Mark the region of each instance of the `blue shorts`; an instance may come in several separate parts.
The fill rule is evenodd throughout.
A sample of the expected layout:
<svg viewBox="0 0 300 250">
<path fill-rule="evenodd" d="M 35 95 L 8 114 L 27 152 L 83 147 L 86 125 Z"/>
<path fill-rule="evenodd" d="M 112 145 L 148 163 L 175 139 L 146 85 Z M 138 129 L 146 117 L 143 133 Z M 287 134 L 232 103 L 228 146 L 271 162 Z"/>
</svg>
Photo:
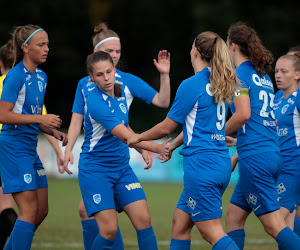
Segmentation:
<svg viewBox="0 0 300 250">
<path fill-rule="evenodd" d="M 276 187 L 276 182 L 280 174 L 282 163 L 280 152 L 263 152 L 265 153 L 258 154 L 244 158 L 239 161 L 239 179 L 231 198 L 230 202 L 248 212 L 253 211 L 257 217 L 261 216 L 280 209 Z"/>
<path fill-rule="evenodd" d="M 3 191 L 4 194 L 32 190 L 36 190 L 40 188 L 47 188 L 48 186 L 46 174 L 42 164 L 36 151 L 36 149 L 30 149 L 17 145 L 12 144 L 7 142 L 1 141 L 0 144 L 0 163 L 1 179 Z"/>
<path fill-rule="evenodd" d="M 185 156 L 183 161 L 184 169 L 184 188 L 177 205 L 177 208 L 189 214 L 194 222 L 216 219 L 222 217 L 222 196 L 229 182 L 231 174 L 231 163 L 230 158 L 225 158 L 211 154 L 198 153 L 190 156 Z"/>
<path fill-rule="evenodd" d="M 104 172 L 102 171 L 87 171 L 79 169 L 78 179 L 86 211 L 89 217 L 93 216 L 94 213 L 104 210 L 109 209 L 114 209 L 119 210 L 125 206 L 133 202 L 140 200 L 146 200 L 146 197 L 142 187 L 138 179 L 129 165 L 123 169 Z"/>
<path fill-rule="evenodd" d="M 287 208 L 292 213 L 297 207 L 297 205 L 300 200 L 300 156 L 299 158 L 295 158 L 287 163 L 283 162 L 281 173 L 276 183 L 277 185 L 277 190 L 279 198 L 280 206 Z"/>
</svg>

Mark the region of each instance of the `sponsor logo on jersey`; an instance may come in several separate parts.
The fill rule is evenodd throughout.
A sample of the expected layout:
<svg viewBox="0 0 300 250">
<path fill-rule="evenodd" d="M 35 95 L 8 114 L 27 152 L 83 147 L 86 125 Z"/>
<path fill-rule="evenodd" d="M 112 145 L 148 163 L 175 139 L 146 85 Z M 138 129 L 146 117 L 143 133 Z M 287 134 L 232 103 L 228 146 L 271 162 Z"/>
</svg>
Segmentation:
<svg viewBox="0 0 300 250">
<path fill-rule="evenodd" d="M 253 74 L 252 77 L 253 82 L 258 86 L 265 87 L 272 89 L 273 89 L 273 83 L 265 78 L 266 77 L 261 77 L 256 74 Z"/>
<path fill-rule="evenodd" d="M 25 174 L 24 177 L 24 181 L 28 184 L 32 181 L 32 177 L 31 174 Z"/>
<path fill-rule="evenodd" d="M 122 86 L 123 84 L 124 83 L 118 80 L 115 80 L 115 84 L 116 83 Z"/>
<path fill-rule="evenodd" d="M 289 104 L 286 104 L 286 106 L 285 104 L 281 110 L 281 113 L 284 114 L 287 110 L 289 106 Z"/>
<path fill-rule="evenodd" d="M 93 199 L 96 204 L 99 204 L 101 201 L 101 195 L 99 194 L 95 194 L 94 196 L 93 194 Z"/>
<path fill-rule="evenodd" d="M 225 139 L 224 135 L 220 134 L 211 134 L 211 139 L 216 140 L 225 140 Z"/>
<path fill-rule="evenodd" d="M 41 91 L 42 93 L 44 89 L 43 84 L 41 81 L 38 81 L 38 85 L 40 93 Z"/>
<path fill-rule="evenodd" d="M 120 104 L 119 105 L 119 106 L 122 112 L 125 114 L 127 113 L 127 109 L 125 105 L 122 103 Z"/>
<path fill-rule="evenodd" d="M 194 210 L 196 206 L 197 202 L 196 204 L 196 200 L 195 202 L 194 199 L 191 197 L 189 197 L 189 200 L 187 202 L 187 206 Z"/>
<path fill-rule="evenodd" d="M 272 126 L 270 127 L 276 126 L 276 125 L 275 121 L 273 121 L 263 120 L 263 125 L 266 126 Z"/>
<path fill-rule="evenodd" d="M 88 88 L 88 91 L 91 91 L 96 88 L 94 87 L 90 88 Z"/>
<path fill-rule="evenodd" d="M 253 203 L 251 204 L 256 205 L 257 201 L 257 197 L 254 195 L 250 193 L 249 196 L 249 203 Z"/>
<path fill-rule="evenodd" d="M 31 105 L 31 108 L 32 114 L 38 114 L 38 115 L 42 114 L 42 107 L 39 106 L 39 104 L 38 97 L 36 97 L 37 104 L 35 105 Z"/>
<path fill-rule="evenodd" d="M 291 104 L 294 104 L 295 103 L 290 97 L 287 102 Z"/>
<path fill-rule="evenodd" d="M 286 128 L 280 128 L 280 130 L 277 126 L 277 135 L 280 136 L 286 136 L 288 133 L 288 129 Z"/>
<path fill-rule="evenodd" d="M 29 75 L 26 77 L 26 81 L 29 81 L 31 79 L 31 75 Z"/>
<path fill-rule="evenodd" d="M 279 194 L 280 194 L 286 191 L 286 189 L 283 183 L 278 184 L 276 187 L 278 195 Z"/>
<path fill-rule="evenodd" d="M 130 183 L 132 184 L 125 185 L 125 186 L 128 191 L 133 190 L 138 188 L 142 188 L 141 184 L 139 183 Z"/>
<path fill-rule="evenodd" d="M 43 77 L 38 74 L 37 73 L 37 78 L 42 81 L 45 81 Z"/>
</svg>

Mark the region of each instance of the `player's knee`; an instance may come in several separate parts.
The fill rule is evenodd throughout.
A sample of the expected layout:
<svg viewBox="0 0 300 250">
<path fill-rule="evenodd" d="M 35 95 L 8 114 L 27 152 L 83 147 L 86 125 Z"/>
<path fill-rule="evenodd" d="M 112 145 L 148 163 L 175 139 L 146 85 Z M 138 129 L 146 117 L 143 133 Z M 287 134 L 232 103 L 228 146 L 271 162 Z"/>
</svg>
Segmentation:
<svg viewBox="0 0 300 250">
<path fill-rule="evenodd" d="M 81 201 L 78 208 L 78 212 L 81 219 L 82 220 L 87 220 L 88 218 L 85 207 L 83 202 Z"/>
<path fill-rule="evenodd" d="M 118 231 L 118 227 L 114 225 L 108 225 L 102 230 L 101 231 L 101 236 L 105 238 L 110 240 L 114 240 L 116 236 Z"/>
</svg>

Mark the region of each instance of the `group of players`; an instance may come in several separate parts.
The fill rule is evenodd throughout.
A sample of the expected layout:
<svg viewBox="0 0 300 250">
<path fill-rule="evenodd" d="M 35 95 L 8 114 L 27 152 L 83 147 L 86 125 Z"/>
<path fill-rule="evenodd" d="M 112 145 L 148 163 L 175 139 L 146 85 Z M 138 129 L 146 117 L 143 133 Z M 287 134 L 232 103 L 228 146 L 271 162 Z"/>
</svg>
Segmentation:
<svg viewBox="0 0 300 250">
<path fill-rule="evenodd" d="M 152 227 L 145 194 L 139 181 L 129 165 L 129 153 L 128 146 L 133 147 L 142 154 L 148 169 L 153 162 L 149 151 L 157 153 L 162 162 L 169 160 L 174 150 L 183 144 L 184 188 L 173 215 L 170 250 L 191 249 L 191 230 L 195 225 L 204 239 L 212 245 L 212 249 L 243 249 L 245 238 L 244 224 L 252 210 L 263 225 L 266 232 L 276 240 L 280 249 L 299 249 L 300 239 L 293 230 L 296 210 L 300 197 L 300 173 L 297 167 L 300 162 L 300 101 L 298 85 L 300 77 L 300 53 L 294 51 L 278 59 L 275 68 L 275 79 L 279 90 L 275 96 L 273 84 L 267 73 L 272 71 L 273 58 L 271 53 L 263 46 L 255 31 L 244 23 L 236 23 L 229 28 L 226 43 L 218 34 L 209 31 L 200 33 L 192 43 L 190 54 L 194 75 L 182 82 L 177 91 L 175 99 L 166 118 L 151 129 L 137 135 L 129 126 L 128 113 L 134 97 L 163 108 L 168 108 L 170 103 L 170 53 L 165 50 L 160 51 L 154 63 L 160 74 L 160 91 L 156 91 L 140 78 L 116 69 L 121 55 L 120 37 L 103 23 L 96 26 L 93 41 L 94 52 L 86 58 L 88 76 L 79 80 L 73 106 L 73 113 L 67 136 L 57 130 L 61 124 L 60 116 L 49 114 L 41 115 L 48 76 L 37 66 L 45 62 L 49 51 L 47 33 L 37 25 L 18 26 L 13 33 L 13 63 L 4 81 L 0 104 L 0 121 L 3 125 L 0 135 L 0 166 L 3 194 L 11 194 L 18 207 L 19 213 L 18 217 L 10 210 L 14 227 L 4 249 L 30 249 L 34 233 L 48 214 L 47 179 L 43 167 L 36 152 L 37 136 L 40 130 L 66 144 L 63 171 L 72 174 L 67 165 L 73 162 L 72 150 L 84 124 L 85 138 L 80 156 L 78 178 L 82 196 L 78 211 L 82 221 L 84 249 L 124 249 L 122 236 L 118 226 L 118 212 L 125 211 L 136 230 L 139 249 L 158 249 L 155 234 Z M 222 196 L 227 186 L 238 157 L 240 177 L 233 194 L 226 215 L 226 234 L 222 225 Z M 170 139 L 161 144 L 150 141 L 162 138 L 173 132 L 180 123 L 184 130 L 172 141 Z M 231 161 L 227 147 L 237 144 L 238 153 Z M 62 165 L 62 153 L 57 150 L 58 164 Z M 232 112 L 230 119 L 226 119 L 229 105 Z M 237 131 L 237 140 L 228 136 Z M 2 212 L 0 216 L 0 232 L 1 228 Z M 0 64 L 2 59 L 0 49 Z"/>
</svg>

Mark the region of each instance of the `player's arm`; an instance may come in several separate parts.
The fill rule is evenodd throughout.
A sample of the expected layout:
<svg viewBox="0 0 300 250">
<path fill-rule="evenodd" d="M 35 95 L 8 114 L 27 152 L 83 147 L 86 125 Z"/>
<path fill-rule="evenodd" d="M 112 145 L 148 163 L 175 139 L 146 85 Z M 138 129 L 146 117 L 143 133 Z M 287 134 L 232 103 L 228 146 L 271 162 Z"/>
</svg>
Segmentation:
<svg viewBox="0 0 300 250">
<path fill-rule="evenodd" d="M 68 168 L 69 161 L 72 165 L 73 163 L 73 157 L 72 150 L 81 132 L 83 120 L 83 116 L 82 114 L 74 113 L 73 112 L 70 125 L 68 131 L 68 138 L 69 142 L 65 149 L 64 163 L 64 167 L 65 171 L 69 174 L 73 174 L 72 173 Z"/>
<path fill-rule="evenodd" d="M 4 124 L 15 125 L 22 125 L 33 124 L 37 123 L 46 127 L 51 128 L 59 128 L 62 122 L 59 116 L 51 114 L 47 115 L 33 115 L 21 114 L 15 113 L 12 111 L 15 105 L 15 104 L 10 102 L 4 101 L 0 101 L 0 123 Z"/>
<path fill-rule="evenodd" d="M 226 123 L 225 130 L 225 135 L 229 135 L 235 132 L 240 128 L 247 122 L 250 117 L 251 113 L 250 100 L 249 95 L 248 88 L 240 88 L 236 93 L 234 98 L 234 102 L 235 112 Z"/>
<path fill-rule="evenodd" d="M 154 97 L 152 101 L 152 104 L 163 108 L 168 108 L 170 104 L 170 90 L 171 92 L 170 85 L 170 79 L 169 75 L 170 71 L 170 53 L 165 50 L 163 50 L 158 52 L 158 60 L 154 59 L 153 60 L 154 64 L 159 72 L 160 72 L 160 87 L 159 91 Z"/>
</svg>

